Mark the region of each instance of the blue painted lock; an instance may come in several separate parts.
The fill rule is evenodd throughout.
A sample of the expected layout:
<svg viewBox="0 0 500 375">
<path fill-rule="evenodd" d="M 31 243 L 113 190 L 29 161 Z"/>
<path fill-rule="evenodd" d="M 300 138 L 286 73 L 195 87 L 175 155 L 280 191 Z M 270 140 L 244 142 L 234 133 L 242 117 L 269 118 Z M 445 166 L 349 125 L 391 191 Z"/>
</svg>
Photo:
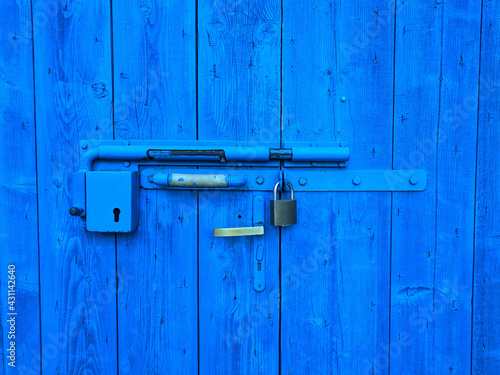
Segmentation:
<svg viewBox="0 0 500 375">
<path fill-rule="evenodd" d="M 136 229 L 138 225 L 139 211 L 139 201 L 138 172 L 106 171 L 91 171 L 86 173 L 86 227 L 88 231 L 97 232 L 130 232 Z"/>
</svg>

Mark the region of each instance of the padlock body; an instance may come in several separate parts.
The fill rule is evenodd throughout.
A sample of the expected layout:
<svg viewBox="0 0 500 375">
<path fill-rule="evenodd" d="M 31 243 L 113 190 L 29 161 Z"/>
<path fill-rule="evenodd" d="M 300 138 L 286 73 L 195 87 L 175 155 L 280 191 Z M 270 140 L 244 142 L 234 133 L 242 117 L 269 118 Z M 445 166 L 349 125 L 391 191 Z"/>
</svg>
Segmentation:
<svg viewBox="0 0 500 375">
<path fill-rule="evenodd" d="M 297 207 L 295 199 L 287 199 L 283 200 L 270 200 L 271 214 L 271 224 L 274 226 L 288 226 L 297 224 Z"/>
</svg>

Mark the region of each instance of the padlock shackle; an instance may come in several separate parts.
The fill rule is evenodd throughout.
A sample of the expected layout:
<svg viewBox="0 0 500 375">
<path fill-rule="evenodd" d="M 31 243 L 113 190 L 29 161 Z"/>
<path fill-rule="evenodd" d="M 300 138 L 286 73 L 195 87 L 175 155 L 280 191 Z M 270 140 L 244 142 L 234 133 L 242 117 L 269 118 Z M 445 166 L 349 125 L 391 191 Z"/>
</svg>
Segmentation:
<svg viewBox="0 0 500 375">
<path fill-rule="evenodd" d="M 286 180 L 285 183 L 288 187 L 289 186 L 291 194 L 291 199 L 294 199 L 294 193 L 293 186 L 290 181 Z M 278 181 L 274 188 L 273 192 L 274 198 L 274 200 L 277 200 L 277 190 L 279 186 L 281 183 L 281 181 Z"/>
</svg>

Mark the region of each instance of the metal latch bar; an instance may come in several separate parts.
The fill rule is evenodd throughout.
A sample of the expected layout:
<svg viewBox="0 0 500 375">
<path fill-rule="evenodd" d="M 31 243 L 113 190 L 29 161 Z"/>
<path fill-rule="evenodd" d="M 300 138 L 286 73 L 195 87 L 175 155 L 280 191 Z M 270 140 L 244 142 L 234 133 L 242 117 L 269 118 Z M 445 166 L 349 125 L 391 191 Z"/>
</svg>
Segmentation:
<svg viewBox="0 0 500 375">
<path fill-rule="evenodd" d="M 163 148 L 155 148 L 148 145 L 101 145 L 87 152 L 83 157 L 80 171 L 91 171 L 96 160 L 155 160 L 159 162 L 164 161 L 193 161 L 246 162 L 266 162 L 274 160 L 289 160 L 297 162 L 343 162 L 349 160 L 349 149 L 345 147 L 293 147 L 289 149 L 272 149 L 268 147 L 250 146 L 224 146 L 214 149 L 201 146 L 167 146 Z"/>
</svg>

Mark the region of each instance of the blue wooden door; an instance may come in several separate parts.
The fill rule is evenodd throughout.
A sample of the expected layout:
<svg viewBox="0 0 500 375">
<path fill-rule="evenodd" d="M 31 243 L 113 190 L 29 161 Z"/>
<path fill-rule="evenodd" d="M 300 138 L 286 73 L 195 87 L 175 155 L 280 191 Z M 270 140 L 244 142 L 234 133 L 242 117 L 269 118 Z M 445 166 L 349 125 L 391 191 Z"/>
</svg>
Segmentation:
<svg viewBox="0 0 500 375">
<path fill-rule="evenodd" d="M 0 24 L 0 207 L 0 322 L 2 374 L 496 374 L 500 372 L 498 329 L 500 224 L 499 83 L 500 1 L 264 0 L 101 0 L 83 1 L 22 0 L 6 2 Z M 282 228 L 270 226 L 269 208 L 272 192 L 258 192 L 266 199 L 265 248 L 266 288 L 260 293 L 253 288 L 253 241 L 251 237 L 215 238 L 213 228 L 251 226 L 254 191 L 140 190 L 140 227 L 130 234 L 88 233 L 68 212 L 71 201 L 70 175 L 78 168 L 81 154 L 103 140 L 129 141 L 148 140 L 257 142 L 278 148 L 299 142 L 350 147 L 349 170 L 426 170 L 428 182 L 424 192 L 297 192 L 298 225 Z M 17 279 L 15 339 L 9 339 L 7 270 L 15 266 Z M 15 368 L 9 363 L 14 341 Z"/>
</svg>

